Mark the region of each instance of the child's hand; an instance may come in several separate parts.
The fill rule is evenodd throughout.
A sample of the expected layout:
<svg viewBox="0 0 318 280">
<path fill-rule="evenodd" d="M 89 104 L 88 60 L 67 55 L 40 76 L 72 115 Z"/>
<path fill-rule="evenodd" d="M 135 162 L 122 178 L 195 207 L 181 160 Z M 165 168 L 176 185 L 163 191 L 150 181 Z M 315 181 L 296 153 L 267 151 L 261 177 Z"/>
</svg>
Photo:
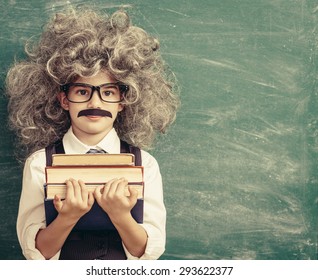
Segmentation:
<svg viewBox="0 0 318 280">
<path fill-rule="evenodd" d="M 53 201 L 54 205 L 59 214 L 64 216 L 69 219 L 77 222 L 80 218 L 90 210 L 94 202 L 94 198 L 93 193 L 88 191 L 84 182 L 80 180 L 79 181 L 73 180 L 75 179 L 71 179 L 66 181 L 67 190 L 66 191 L 66 197 L 63 201 L 56 195 Z"/>
<path fill-rule="evenodd" d="M 104 186 L 97 187 L 94 192 L 94 195 L 97 202 L 106 213 L 107 213 L 113 222 L 115 218 L 118 220 L 128 215 L 137 201 L 138 192 L 128 187 L 130 193 L 130 197 L 125 194 L 125 189 L 128 185 L 128 181 L 123 178 L 119 179 L 114 179 L 110 181 Z"/>
</svg>

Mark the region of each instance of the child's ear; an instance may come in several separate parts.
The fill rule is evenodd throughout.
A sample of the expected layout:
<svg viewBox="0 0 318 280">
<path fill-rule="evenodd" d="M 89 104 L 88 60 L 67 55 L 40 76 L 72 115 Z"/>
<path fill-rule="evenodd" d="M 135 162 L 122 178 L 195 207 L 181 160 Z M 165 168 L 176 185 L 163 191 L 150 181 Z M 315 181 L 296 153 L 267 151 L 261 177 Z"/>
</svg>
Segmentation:
<svg viewBox="0 0 318 280">
<path fill-rule="evenodd" d="M 124 105 L 120 103 L 118 107 L 118 112 L 119 112 L 123 111 L 125 106 Z"/>
<path fill-rule="evenodd" d="M 69 101 L 68 101 L 64 92 L 59 92 L 57 96 L 58 101 L 59 100 L 61 107 L 65 110 L 69 110 Z"/>
</svg>

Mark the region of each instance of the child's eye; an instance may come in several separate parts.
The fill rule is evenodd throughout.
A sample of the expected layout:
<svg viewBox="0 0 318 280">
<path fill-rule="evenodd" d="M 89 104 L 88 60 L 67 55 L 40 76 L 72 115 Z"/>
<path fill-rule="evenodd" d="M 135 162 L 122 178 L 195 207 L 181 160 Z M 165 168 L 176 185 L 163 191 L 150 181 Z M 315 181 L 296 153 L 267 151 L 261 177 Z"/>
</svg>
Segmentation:
<svg viewBox="0 0 318 280">
<path fill-rule="evenodd" d="M 80 90 L 78 90 L 77 94 L 82 95 L 83 96 L 88 94 L 88 91 L 84 89 Z"/>
<path fill-rule="evenodd" d="M 102 94 L 103 96 L 108 97 L 114 95 L 114 92 L 113 92 L 109 90 L 105 91 L 103 91 Z"/>
</svg>

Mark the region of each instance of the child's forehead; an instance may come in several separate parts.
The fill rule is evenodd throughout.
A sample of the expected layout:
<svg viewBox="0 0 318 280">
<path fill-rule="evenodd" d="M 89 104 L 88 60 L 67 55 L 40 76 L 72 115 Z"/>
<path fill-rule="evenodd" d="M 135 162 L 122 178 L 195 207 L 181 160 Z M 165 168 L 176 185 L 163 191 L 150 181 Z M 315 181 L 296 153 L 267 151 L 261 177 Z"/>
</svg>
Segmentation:
<svg viewBox="0 0 318 280">
<path fill-rule="evenodd" d="M 80 76 L 73 82 L 86 83 L 96 85 L 107 83 L 113 83 L 118 81 L 111 75 L 111 74 L 104 70 L 100 71 L 96 74 L 92 76 Z"/>
</svg>

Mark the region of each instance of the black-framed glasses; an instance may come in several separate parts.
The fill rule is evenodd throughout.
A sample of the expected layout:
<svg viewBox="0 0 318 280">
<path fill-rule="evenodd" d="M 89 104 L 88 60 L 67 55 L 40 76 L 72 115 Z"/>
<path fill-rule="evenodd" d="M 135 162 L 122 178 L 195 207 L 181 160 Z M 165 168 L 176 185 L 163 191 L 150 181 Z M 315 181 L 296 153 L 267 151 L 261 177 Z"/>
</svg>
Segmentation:
<svg viewBox="0 0 318 280">
<path fill-rule="evenodd" d="M 128 85 L 123 84 L 119 82 L 113 83 L 106 83 L 98 86 L 94 86 L 89 84 L 83 83 L 71 83 L 65 84 L 60 87 L 62 91 L 66 94 L 66 98 L 73 103 L 84 103 L 90 101 L 92 97 L 94 92 L 97 91 L 101 100 L 108 103 L 118 103 L 124 100 L 124 95 L 129 89 Z"/>
</svg>

